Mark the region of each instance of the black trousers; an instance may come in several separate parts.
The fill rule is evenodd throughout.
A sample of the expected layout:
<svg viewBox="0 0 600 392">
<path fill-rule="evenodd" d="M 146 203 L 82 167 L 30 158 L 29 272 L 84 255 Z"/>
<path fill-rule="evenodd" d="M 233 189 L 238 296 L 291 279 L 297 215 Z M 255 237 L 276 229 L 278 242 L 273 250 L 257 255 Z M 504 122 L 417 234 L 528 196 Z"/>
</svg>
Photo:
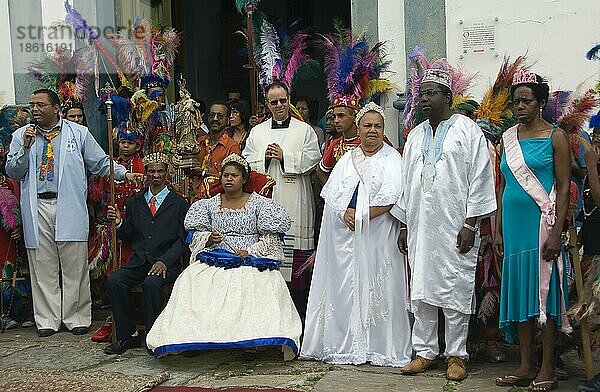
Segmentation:
<svg viewBox="0 0 600 392">
<path fill-rule="evenodd" d="M 165 300 L 162 288 L 166 285 L 174 282 L 179 274 L 179 270 L 167 269 L 166 278 L 154 275 L 148 275 L 151 266 L 147 264 L 143 266 L 132 268 L 121 268 L 108 277 L 107 282 L 107 292 L 111 301 L 113 324 L 116 329 L 116 336 L 118 340 L 126 339 L 136 332 L 136 327 L 134 322 L 130 304 L 130 291 L 133 286 L 141 285 L 143 293 L 143 304 L 144 322 L 147 334 L 162 310 Z"/>
</svg>

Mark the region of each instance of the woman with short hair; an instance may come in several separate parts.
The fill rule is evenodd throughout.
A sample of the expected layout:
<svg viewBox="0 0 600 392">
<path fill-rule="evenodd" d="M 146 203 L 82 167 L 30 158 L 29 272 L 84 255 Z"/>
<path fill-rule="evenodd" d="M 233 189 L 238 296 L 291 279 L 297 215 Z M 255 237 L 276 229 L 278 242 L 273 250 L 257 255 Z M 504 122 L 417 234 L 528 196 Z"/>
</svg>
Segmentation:
<svg viewBox="0 0 600 392">
<path fill-rule="evenodd" d="M 549 86 L 540 76 L 528 71 L 521 71 L 514 75 L 511 91 L 514 113 L 519 123 L 502 134 L 502 149 L 499 203 L 496 225 L 495 249 L 499 256 L 503 257 L 499 325 L 510 342 L 515 340 L 515 329 L 518 335 L 521 360 L 519 368 L 512 374 L 497 378 L 495 383 L 500 386 L 527 386 L 536 391 L 547 391 L 556 388 L 557 381 L 554 375 L 554 350 L 557 326 L 566 332 L 571 330 L 566 314 L 566 287 L 565 260 L 562 255 L 561 234 L 569 204 L 570 168 L 570 146 L 564 131 L 542 119 L 542 111 L 548 100 Z M 543 351 L 541 367 L 538 373 L 534 366 L 534 318 L 541 327 Z"/>
</svg>

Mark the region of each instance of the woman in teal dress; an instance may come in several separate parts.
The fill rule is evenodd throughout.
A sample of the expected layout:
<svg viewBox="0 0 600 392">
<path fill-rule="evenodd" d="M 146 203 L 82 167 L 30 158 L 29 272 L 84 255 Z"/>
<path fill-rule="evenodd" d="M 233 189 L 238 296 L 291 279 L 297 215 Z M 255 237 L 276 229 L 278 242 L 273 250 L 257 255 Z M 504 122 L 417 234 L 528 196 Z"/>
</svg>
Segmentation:
<svg viewBox="0 0 600 392">
<path fill-rule="evenodd" d="M 561 229 L 567 213 L 570 181 L 570 153 L 568 139 L 563 131 L 542 119 L 541 112 L 548 99 L 549 88 L 540 76 L 527 72 L 516 75 L 511 92 L 514 113 L 519 122 L 517 128 L 518 141 L 526 163 L 548 194 L 554 185 L 556 190 L 556 221 L 542 249 L 539 248 L 541 210 L 537 203 L 520 185 L 509 167 L 503 149 L 501 165 L 500 197 L 496 230 L 495 250 L 503 259 L 500 305 L 500 327 L 509 341 L 515 341 L 515 329 L 520 347 L 520 367 L 512 374 L 496 379 L 496 384 L 502 386 L 527 386 L 536 391 L 553 390 L 557 384 L 553 374 L 554 347 L 557 327 L 561 327 L 561 289 L 556 264 L 561 251 Z M 541 326 L 543 350 L 542 365 L 538 373 L 534 367 L 533 354 L 535 321 L 540 314 L 539 287 L 539 274 L 540 252 L 543 256 L 543 262 L 553 263 L 546 303 L 547 321 Z"/>
</svg>

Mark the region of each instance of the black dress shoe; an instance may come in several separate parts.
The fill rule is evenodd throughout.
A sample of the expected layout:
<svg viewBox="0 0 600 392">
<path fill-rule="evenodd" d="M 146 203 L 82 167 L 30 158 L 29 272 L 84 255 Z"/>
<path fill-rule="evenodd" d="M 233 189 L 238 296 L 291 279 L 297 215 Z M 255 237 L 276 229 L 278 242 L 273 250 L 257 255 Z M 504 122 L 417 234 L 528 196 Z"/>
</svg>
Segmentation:
<svg viewBox="0 0 600 392">
<path fill-rule="evenodd" d="M 71 329 L 71 332 L 75 335 L 83 335 L 88 333 L 89 331 L 89 327 L 83 326 L 79 326 Z"/>
<path fill-rule="evenodd" d="M 49 328 L 38 329 L 38 336 L 41 337 L 48 337 L 54 335 L 57 331 L 54 330 Z"/>
<path fill-rule="evenodd" d="M 138 348 L 142 346 L 141 334 L 138 333 L 138 335 L 134 337 L 130 337 L 126 339 L 116 341 L 112 343 L 104 349 L 105 353 L 110 355 L 115 354 L 122 354 L 129 349 L 134 348 Z"/>
</svg>

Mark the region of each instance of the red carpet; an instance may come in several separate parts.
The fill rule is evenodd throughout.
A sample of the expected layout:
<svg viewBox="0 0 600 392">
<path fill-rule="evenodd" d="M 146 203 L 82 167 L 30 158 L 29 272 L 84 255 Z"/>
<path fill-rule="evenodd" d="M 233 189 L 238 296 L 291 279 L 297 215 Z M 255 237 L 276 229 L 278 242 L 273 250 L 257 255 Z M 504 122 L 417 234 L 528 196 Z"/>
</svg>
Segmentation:
<svg viewBox="0 0 600 392">
<path fill-rule="evenodd" d="M 277 388 L 252 388 L 238 387 L 216 388 L 191 387 L 179 386 L 170 387 L 166 386 L 157 386 L 150 391 L 153 392 L 210 392 L 214 391 L 235 392 L 298 392 L 293 390 Z"/>
</svg>

